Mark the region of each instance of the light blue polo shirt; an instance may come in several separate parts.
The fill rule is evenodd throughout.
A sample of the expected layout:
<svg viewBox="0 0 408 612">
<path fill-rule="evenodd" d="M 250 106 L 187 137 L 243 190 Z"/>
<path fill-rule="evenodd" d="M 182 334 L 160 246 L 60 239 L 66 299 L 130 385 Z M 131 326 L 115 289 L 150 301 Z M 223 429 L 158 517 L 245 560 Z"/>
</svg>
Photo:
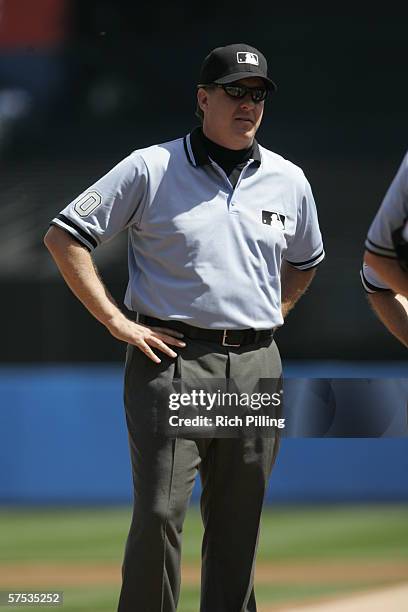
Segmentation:
<svg viewBox="0 0 408 612">
<path fill-rule="evenodd" d="M 198 327 L 216 329 L 266 329 L 282 325 L 280 269 L 284 258 L 300 271 L 312 268 L 322 261 L 324 253 L 312 191 L 301 169 L 282 157 L 256 144 L 253 156 L 245 165 L 234 189 L 223 170 L 207 156 L 196 129 L 186 137 L 135 151 L 67 206 L 52 222 L 71 234 L 90 250 L 127 228 L 129 239 L 129 281 L 124 302 L 130 310 L 167 320 L 181 320 Z"/>
</svg>

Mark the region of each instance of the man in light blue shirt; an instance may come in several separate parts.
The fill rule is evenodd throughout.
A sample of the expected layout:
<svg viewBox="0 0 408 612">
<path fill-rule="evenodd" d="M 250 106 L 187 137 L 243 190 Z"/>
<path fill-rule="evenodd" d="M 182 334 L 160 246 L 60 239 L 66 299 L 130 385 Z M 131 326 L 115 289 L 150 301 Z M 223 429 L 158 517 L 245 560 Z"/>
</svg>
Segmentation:
<svg viewBox="0 0 408 612">
<path fill-rule="evenodd" d="M 267 482 L 278 450 L 279 433 L 233 436 L 229 430 L 224 438 L 212 423 L 207 435 L 169 435 L 160 428 L 169 411 L 168 392 L 175 381 L 199 383 L 204 380 L 245 381 L 245 388 L 255 389 L 260 379 L 273 381 L 273 390 L 280 390 L 281 364 L 273 334 L 310 283 L 324 254 L 312 190 L 301 169 L 258 144 L 254 138 L 262 119 L 265 97 L 277 87 L 267 74 L 266 58 L 256 49 L 243 43 L 214 49 L 204 60 L 197 86 L 197 111 L 203 125 L 181 139 L 135 151 L 71 203 L 54 219 L 45 240 L 67 283 L 91 313 L 117 338 L 128 343 L 125 383 L 125 402 L 131 452 L 135 498 L 134 514 L 127 543 L 119 612 L 173 612 L 178 606 L 182 525 L 196 474 L 199 470 L 203 486 L 201 506 L 204 525 L 201 612 L 256 612 L 253 578 L 260 517 Z M 129 282 L 124 302 L 136 320 L 123 315 L 96 273 L 89 252 L 124 229 L 129 231 Z M 212 422 L 207 405 L 207 421 Z"/>
</svg>

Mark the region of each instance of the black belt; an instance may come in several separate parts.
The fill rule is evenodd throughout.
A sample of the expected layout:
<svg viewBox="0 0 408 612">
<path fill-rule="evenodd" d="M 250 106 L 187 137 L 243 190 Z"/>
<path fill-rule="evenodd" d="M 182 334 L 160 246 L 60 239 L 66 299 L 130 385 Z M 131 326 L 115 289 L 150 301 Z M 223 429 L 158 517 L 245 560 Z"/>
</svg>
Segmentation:
<svg viewBox="0 0 408 612">
<path fill-rule="evenodd" d="M 254 344 L 273 339 L 273 329 L 263 330 L 256 330 L 251 328 L 240 330 L 221 330 L 205 329 L 192 326 L 182 321 L 171 321 L 158 319 L 147 315 L 139 314 L 137 320 L 138 322 L 155 327 L 166 327 L 182 333 L 188 338 L 212 342 L 229 347 L 238 347 L 243 345 Z"/>
</svg>

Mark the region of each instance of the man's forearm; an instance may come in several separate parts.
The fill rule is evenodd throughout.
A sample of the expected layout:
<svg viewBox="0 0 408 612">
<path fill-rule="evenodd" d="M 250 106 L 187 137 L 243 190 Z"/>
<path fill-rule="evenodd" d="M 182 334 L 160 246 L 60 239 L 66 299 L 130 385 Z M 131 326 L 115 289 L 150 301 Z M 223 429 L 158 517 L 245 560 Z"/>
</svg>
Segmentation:
<svg viewBox="0 0 408 612">
<path fill-rule="evenodd" d="M 316 268 L 303 271 L 298 270 L 283 260 L 281 272 L 281 304 L 282 316 L 285 318 L 289 312 L 295 305 L 299 298 L 304 294 L 316 273 Z"/>
<path fill-rule="evenodd" d="M 99 277 L 96 270 L 90 253 L 68 234 L 59 228 L 51 227 L 44 238 L 44 242 L 54 259 L 64 279 L 72 291 L 95 318 L 106 326 L 112 318 L 123 316 L 118 307 Z"/>
<path fill-rule="evenodd" d="M 95 318 L 103 324 L 113 336 L 119 340 L 135 345 L 156 363 L 160 363 L 160 359 L 151 348 L 152 347 L 173 358 L 178 354 L 167 345 L 183 348 L 186 344 L 180 340 L 182 334 L 170 329 L 144 326 L 136 323 L 127 318 L 121 311 L 99 277 L 90 254 L 87 250 L 75 241 L 70 235 L 60 228 L 51 227 L 45 236 L 44 241 L 66 282 L 75 295 Z"/>
<path fill-rule="evenodd" d="M 372 307 L 382 322 L 393 335 L 404 345 L 408 348 L 408 301 L 404 296 L 396 295 L 390 291 L 368 294 L 368 299 Z"/>
<path fill-rule="evenodd" d="M 364 262 L 371 267 L 386 284 L 395 294 L 399 294 L 408 298 L 408 275 L 400 266 L 398 260 L 375 255 L 369 251 L 365 251 Z"/>
</svg>

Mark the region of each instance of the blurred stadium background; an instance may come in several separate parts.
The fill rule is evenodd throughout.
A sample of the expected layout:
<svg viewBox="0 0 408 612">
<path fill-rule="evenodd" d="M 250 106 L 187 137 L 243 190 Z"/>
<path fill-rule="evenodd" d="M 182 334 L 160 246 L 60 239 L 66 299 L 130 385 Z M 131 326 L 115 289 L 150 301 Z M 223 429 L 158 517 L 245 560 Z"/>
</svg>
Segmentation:
<svg viewBox="0 0 408 612">
<path fill-rule="evenodd" d="M 370 11 L 330 6 L 317 12 L 307 5 L 297 7 L 265 3 L 218 3 L 214 9 L 199 3 L 138 3 L 122 0 L 0 0 L 0 312 L 3 323 L 0 358 L 0 589 L 65 589 L 65 612 L 114 610 L 119 587 L 120 562 L 130 517 L 131 485 L 121 386 L 124 347 L 89 316 L 64 285 L 41 241 L 49 221 L 64 205 L 133 149 L 180 136 L 194 127 L 195 85 L 200 64 L 209 49 L 221 44 L 244 41 L 261 48 L 269 60 L 270 73 L 279 86 L 279 94 L 268 103 L 259 142 L 299 164 L 313 184 L 328 256 L 311 288 L 277 337 L 287 376 L 375 377 L 407 378 L 406 350 L 383 329 L 369 309 L 358 276 L 366 230 L 407 147 L 407 142 L 406 13 L 371 7 Z M 406 437 L 382 439 L 285 439 L 272 477 L 263 524 L 257 576 L 260 612 L 407 581 L 408 458 Z M 198 482 L 185 531 L 182 612 L 192 612 L 198 609 L 200 525 L 196 504 L 199 494 Z M 96 261 L 113 295 L 121 302 L 126 283 L 126 236 L 98 249 Z"/>
</svg>

